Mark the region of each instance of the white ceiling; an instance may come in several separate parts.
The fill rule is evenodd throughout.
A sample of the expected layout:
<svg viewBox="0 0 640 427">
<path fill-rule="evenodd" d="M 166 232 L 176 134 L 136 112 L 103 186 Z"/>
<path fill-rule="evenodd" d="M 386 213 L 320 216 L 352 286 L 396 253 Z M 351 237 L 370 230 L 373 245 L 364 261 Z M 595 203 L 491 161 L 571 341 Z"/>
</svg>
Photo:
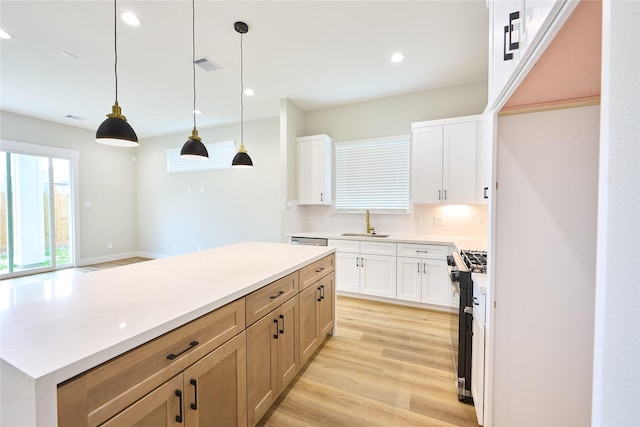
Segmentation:
<svg viewBox="0 0 640 427">
<path fill-rule="evenodd" d="M 250 26 L 244 38 L 244 85 L 255 90 L 255 97 L 245 97 L 245 121 L 278 116 L 280 99 L 287 98 L 306 111 L 411 92 L 487 80 L 488 14 L 484 0 L 456 1 L 231 1 L 197 0 L 196 5 L 196 57 L 204 55 L 221 66 L 221 70 L 209 72 L 196 68 L 197 108 L 204 113 L 197 117 L 198 128 L 238 122 L 240 115 L 240 35 L 232 28 L 235 21 L 242 20 Z M 0 40 L 1 86 L 1 106 L 3 110 L 88 129 L 96 129 L 110 111 L 114 100 L 113 2 L 108 0 L 88 1 L 2 1 L 0 5 L 0 27 L 14 36 L 12 40 Z M 192 28 L 191 1 L 122 1 L 117 2 L 118 14 L 132 10 L 143 20 L 141 27 L 130 27 L 118 18 L 118 100 L 123 113 L 141 138 L 183 131 L 189 136 L 192 125 Z M 394 51 L 402 51 L 406 56 L 404 63 L 394 64 L 388 60 Z M 76 59 L 59 55 L 63 51 L 76 55 Z M 80 116 L 86 120 L 69 119 L 66 115 Z"/>
</svg>

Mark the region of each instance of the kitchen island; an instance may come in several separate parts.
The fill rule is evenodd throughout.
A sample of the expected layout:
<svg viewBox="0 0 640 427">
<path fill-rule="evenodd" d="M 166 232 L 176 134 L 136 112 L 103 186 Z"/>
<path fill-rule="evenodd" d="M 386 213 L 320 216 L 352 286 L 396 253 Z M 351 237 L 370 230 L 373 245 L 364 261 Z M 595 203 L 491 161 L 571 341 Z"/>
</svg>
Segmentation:
<svg viewBox="0 0 640 427">
<path fill-rule="evenodd" d="M 54 426 L 58 424 L 58 385 L 102 364 L 216 311 L 233 302 L 242 300 L 242 326 L 244 326 L 244 297 L 289 276 L 297 278 L 300 272 L 301 291 L 305 267 L 313 266 L 325 259 L 331 259 L 331 268 L 324 271 L 333 273 L 332 247 L 303 247 L 281 244 L 248 242 L 79 275 L 2 289 L 0 367 L 2 390 L 0 419 L 3 426 Z"/>
</svg>

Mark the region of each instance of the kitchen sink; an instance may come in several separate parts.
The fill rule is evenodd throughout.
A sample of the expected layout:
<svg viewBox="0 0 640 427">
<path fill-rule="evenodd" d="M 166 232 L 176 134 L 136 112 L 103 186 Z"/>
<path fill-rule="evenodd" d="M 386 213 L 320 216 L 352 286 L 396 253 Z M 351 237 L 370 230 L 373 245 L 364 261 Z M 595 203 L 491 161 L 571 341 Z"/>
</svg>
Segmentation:
<svg viewBox="0 0 640 427">
<path fill-rule="evenodd" d="M 390 236 L 387 234 L 380 234 L 354 233 L 343 233 L 342 236 L 349 237 L 360 237 L 381 238 L 385 238 Z"/>
</svg>

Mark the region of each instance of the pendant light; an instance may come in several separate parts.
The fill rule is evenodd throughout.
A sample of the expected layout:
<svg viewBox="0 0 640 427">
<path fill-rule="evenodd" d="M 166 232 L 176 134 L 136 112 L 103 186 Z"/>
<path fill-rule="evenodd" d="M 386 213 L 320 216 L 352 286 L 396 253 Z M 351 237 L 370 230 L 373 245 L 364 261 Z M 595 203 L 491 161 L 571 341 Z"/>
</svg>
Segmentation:
<svg viewBox="0 0 640 427">
<path fill-rule="evenodd" d="M 115 62 L 114 68 L 115 72 L 115 102 L 112 108 L 112 112 L 107 114 L 107 118 L 99 127 L 96 132 L 96 141 L 103 144 L 115 146 L 128 147 L 134 147 L 139 145 L 137 136 L 134 130 L 128 123 L 125 116 L 122 114 L 121 109 L 118 103 L 117 57 L 117 13 L 116 0 L 114 0 L 114 40 Z"/>
<path fill-rule="evenodd" d="M 234 25 L 234 30 L 240 34 L 240 82 L 241 90 L 240 94 L 241 114 L 241 144 L 238 152 L 233 159 L 232 163 L 232 167 L 237 168 L 249 168 L 253 167 L 252 161 L 246 150 L 244 145 L 243 116 L 244 107 L 243 102 L 244 93 L 243 82 L 243 34 L 248 33 L 248 25 L 243 22 L 236 22 Z"/>
<path fill-rule="evenodd" d="M 183 146 L 180 153 L 181 158 L 204 160 L 208 160 L 208 151 L 198 135 L 196 124 L 196 81 L 195 58 L 195 0 L 192 0 L 192 59 L 193 81 L 193 125 L 194 125 L 191 136 Z"/>
</svg>

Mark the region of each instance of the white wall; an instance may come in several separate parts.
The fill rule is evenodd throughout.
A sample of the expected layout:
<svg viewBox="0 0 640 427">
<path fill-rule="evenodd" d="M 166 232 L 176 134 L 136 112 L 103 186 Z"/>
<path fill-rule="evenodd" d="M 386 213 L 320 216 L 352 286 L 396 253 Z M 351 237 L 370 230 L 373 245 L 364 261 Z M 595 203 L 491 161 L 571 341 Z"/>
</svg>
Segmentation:
<svg viewBox="0 0 640 427">
<path fill-rule="evenodd" d="M 2 139 L 80 151 L 79 166 L 80 217 L 78 222 L 80 246 L 78 261 L 79 265 L 129 257 L 138 250 L 137 233 L 137 210 L 136 199 L 137 195 L 135 158 L 137 149 L 106 146 L 95 142 L 95 132 L 2 111 L 0 116 L 1 124 L 0 129 Z M 91 202 L 91 208 L 82 207 L 84 202 Z M 112 249 L 107 248 L 107 243 L 112 243 Z"/>
<path fill-rule="evenodd" d="M 605 1 L 603 5 L 602 131 L 601 135 L 598 228 L 598 254 L 594 364 L 593 407 L 592 426 L 640 426 L 640 406 L 637 401 L 640 394 L 640 224 L 640 55 L 638 47 L 640 36 L 640 1 Z"/>
<path fill-rule="evenodd" d="M 279 197 L 283 175 L 280 168 L 280 143 L 279 120 L 274 118 L 244 123 L 245 145 L 254 163 L 253 169 L 233 169 L 194 173 L 168 174 L 166 170 L 166 149 L 182 146 L 189 136 L 188 132 L 148 139 L 142 142 L 139 148 L 137 176 L 138 188 L 138 248 L 144 254 L 156 257 L 176 254 L 248 240 L 281 242 L 281 227 Z M 238 139 L 240 134 L 239 124 L 221 127 L 199 129 L 199 135 L 205 143 L 210 143 Z"/>
<path fill-rule="evenodd" d="M 496 203 L 494 293 L 495 301 L 493 387 L 493 426 L 585 426 L 590 424 L 595 287 L 596 235 L 598 180 L 599 106 L 593 106 L 502 117 L 499 118 L 497 175 L 498 189 L 494 192 Z"/>
<path fill-rule="evenodd" d="M 304 113 L 304 133 L 296 136 L 327 134 L 336 142 L 406 134 L 411 134 L 411 122 L 479 114 L 485 109 L 487 98 L 487 82 L 469 84 L 413 93 L 312 111 Z M 486 206 L 471 206 L 455 208 L 441 206 L 415 205 L 411 214 L 403 215 L 372 215 L 372 221 L 379 233 L 410 233 L 447 236 L 455 235 L 486 236 L 487 211 Z M 287 211 L 287 232 L 306 231 L 325 231 L 358 232 L 364 228 L 364 215 L 336 214 L 331 206 L 298 206 L 291 204 Z M 441 216 L 444 220 L 444 227 L 434 227 L 433 216 Z M 478 225 L 482 218 L 484 224 Z"/>
</svg>

